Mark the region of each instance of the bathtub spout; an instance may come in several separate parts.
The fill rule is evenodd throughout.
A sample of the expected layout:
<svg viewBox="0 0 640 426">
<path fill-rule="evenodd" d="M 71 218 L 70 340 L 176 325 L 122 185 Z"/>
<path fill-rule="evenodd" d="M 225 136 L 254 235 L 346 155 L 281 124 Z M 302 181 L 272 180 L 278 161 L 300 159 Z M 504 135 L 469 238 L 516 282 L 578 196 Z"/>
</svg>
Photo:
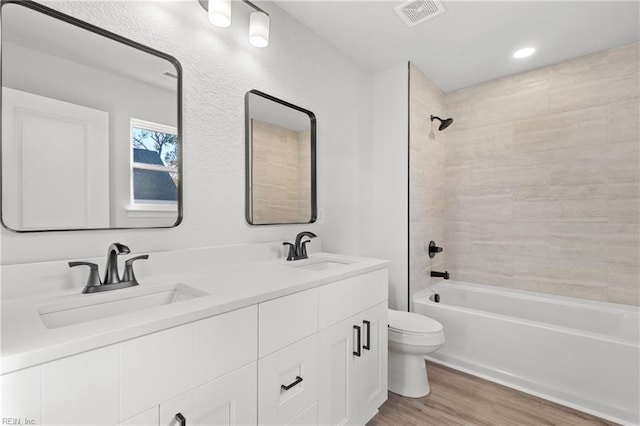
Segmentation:
<svg viewBox="0 0 640 426">
<path fill-rule="evenodd" d="M 431 271 L 430 276 L 433 277 L 438 277 L 447 280 L 450 278 L 449 273 L 448 271 L 443 272 Z"/>
</svg>

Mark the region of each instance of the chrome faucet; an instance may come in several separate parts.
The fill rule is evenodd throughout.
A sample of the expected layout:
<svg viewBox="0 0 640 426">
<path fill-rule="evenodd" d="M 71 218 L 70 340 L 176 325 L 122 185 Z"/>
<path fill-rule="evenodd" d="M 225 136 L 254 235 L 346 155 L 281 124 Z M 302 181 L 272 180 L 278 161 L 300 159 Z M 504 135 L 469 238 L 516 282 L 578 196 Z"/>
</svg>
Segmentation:
<svg viewBox="0 0 640 426">
<path fill-rule="evenodd" d="M 125 270 L 121 280 L 118 270 L 118 255 L 130 253 L 130 249 L 126 245 L 119 243 L 112 243 L 109 247 L 107 255 L 107 260 L 104 281 L 100 280 L 98 265 L 94 263 L 79 261 L 68 262 L 70 267 L 81 266 L 87 266 L 91 269 L 86 285 L 81 293 L 91 293 L 100 292 L 135 286 L 139 285 L 133 270 L 133 262 L 140 259 L 148 259 L 149 255 L 141 255 L 128 259 L 125 263 Z"/>
<path fill-rule="evenodd" d="M 288 246 L 289 248 L 287 259 L 289 261 L 307 259 L 308 255 L 306 249 L 306 244 L 310 242 L 310 240 L 301 241 L 305 237 L 313 238 L 318 235 L 308 231 L 304 231 L 297 234 L 294 244 L 287 242 L 283 242 L 283 245 Z"/>
</svg>

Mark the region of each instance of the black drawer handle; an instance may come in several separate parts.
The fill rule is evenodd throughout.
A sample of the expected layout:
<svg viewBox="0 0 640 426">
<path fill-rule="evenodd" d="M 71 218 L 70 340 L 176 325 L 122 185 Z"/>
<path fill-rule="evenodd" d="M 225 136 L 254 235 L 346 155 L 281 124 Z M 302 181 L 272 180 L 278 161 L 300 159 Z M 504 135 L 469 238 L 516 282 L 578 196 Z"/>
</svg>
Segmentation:
<svg viewBox="0 0 640 426">
<path fill-rule="evenodd" d="M 352 354 L 359 357 L 361 356 L 361 327 L 357 325 L 352 326 L 357 332 L 356 350 Z"/>
<path fill-rule="evenodd" d="M 281 385 L 281 390 L 285 390 L 285 391 L 290 389 L 303 381 L 303 378 L 299 376 L 296 376 L 296 380 L 290 384 L 288 385 Z"/>
<path fill-rule="evenodd" d="M 363 323 L 366 329 L 366 342 L 363 346 L 363 349 L 367 350 L 371 350 L 371 337 L 370 330 L 371 328 L 370 321 L 366 320 L 363 320 Z"/>
<path fill-rule="evenodd" d="M 180 412 L 175 415 L 175 419 L 179 422 L 179 426 L 187 426 L 186 419 Z"/>
</svg>

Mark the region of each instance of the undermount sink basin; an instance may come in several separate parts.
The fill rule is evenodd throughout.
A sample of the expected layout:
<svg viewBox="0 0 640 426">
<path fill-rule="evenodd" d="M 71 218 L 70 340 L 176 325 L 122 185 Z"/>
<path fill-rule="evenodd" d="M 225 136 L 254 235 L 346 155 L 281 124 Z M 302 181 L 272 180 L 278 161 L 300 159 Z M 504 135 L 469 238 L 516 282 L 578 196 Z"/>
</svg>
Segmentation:
<svg viewBox="0 0 640 426">
<path fill-rule="evenodd" d="M 330 260 L 326 259 L 311 259 L 300 264 L 292 264 L 291 266 L 302 269 L 319 271 L 339 269 L 353 262 L 335 260 L 333 259 Z"/>
<path fill-rule="evenodd" d="M 43 305 L 38 308 L 40 319 L 46 328 L 57 328 L 139 311 L 165 305 L 173 304 L 207 295 L 205 292 L 182 284 L 168 284 L 159 286 L 145 287 L 140 286 L 129 289 L 112 290 L 111 292 L 78 296 L 71 300 Z"/>
</svg>

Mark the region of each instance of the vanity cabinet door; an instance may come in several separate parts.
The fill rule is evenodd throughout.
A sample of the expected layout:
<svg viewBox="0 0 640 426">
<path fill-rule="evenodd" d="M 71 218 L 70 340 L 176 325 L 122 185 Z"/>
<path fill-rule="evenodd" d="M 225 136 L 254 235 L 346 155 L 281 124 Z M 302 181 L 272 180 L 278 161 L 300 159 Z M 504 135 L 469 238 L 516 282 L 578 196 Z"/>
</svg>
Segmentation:
<svg viewBox="0 0 640 426">
<path fill-rule="evenodd" d="M 319 413 L 319 424 L 326 425 L 365 424 L 370 420 L 387 397 L 387 350 L 387 301 L 351 317 L 320 332 L 319 365 L 319 374 L 322 378 L 319 385 L 318 407 Z"/>
<path fill-rule="evenodd" d="M 386 301 L 388 297 L 388 273 L 386 269 L 381 269 L 335 282 L 319 287 L 319 328 L 322 329 L 337 323 L 382 302 Z"/>
<path fill-rule="evenodd" d="M 113 425 L 118 423 L 119 407 L 118 397 L 120 381 L 119 368 L 119 350 L 118 345 L 112 345 L 47 363 L 42 366 L 42 422 L 46 425 Z"/>
<path fill-rule="evenodd" d="M 318 289 L 311 289 L 275 299 L 259 304 L 259 357 L 263 357 L 293 343 L 318 331 Z"/>
<path fill-rule="evenodd" d="M 309 407 L 303 412 L 289 422 L 288 422 L 286 426 L 308 426 L 319 425 L 318 420 L 318 410 L 317 403 L 315 403 Z"/>
<path fill-rule="evenodd" d="M 318 336 L 315 334 L 259 360 L 258 365 L 258 422 L 262 425 L 278 425 L 293 424 L 304 419 L 306 425 L 317 424 L 317 419 L 312 419 L 312 412 L 308 412 L 308 408 L 316 403 L 318 380 L 317 374 Z M 299 417 L 302 413 L 306 413 L 303 417 Z"/>
<path fill-rule="evenodd" d="M 41 403 L 42 370 L 41 366 L 35 366 L 0 376 L 0 418 L 7 419 L 24 419 L 33 420 L 36 425 L 42 424 L 41 412 L 42 401 Z"/>
<path fill-rule="evenodd" d="M 120 426 L 159 426 L 159 407 L 157 406 L 151 409 L 139 414 L 120 423 Z"/>
<path fill-rule="evenodd" d="M 325 425 L 343 425 L 356 424 L 357 394 L 357 356 L 353 354 L 359 350 L 355 345 L 357 341 L 356 333 L 357 317 L 352 317 L 319 332 L 319 374 L 323 377 L 319 381 L 318 410 L 318 424 Z"/>
<path fill-rule="evenodd" d="M 121 377 L 120 410 L 121 420 L 127 419 L 158 404 L 193 388 L 192 381 L 192 346 L 193 328 L 191 324 L 181 326 L 158 332 L 124 342 L 120 346 Z"/>
<path fill-rule="evenodd" d="M 193 323 L 194 328 L 193 335 L 193 385 L 197 386 L 210 381 L 227 373 L 257 360 L 258 329 L 257 306 L 253 305 L 245 308 L 204 319 Z"/>
<path fill-rule="evenodd" d="M 160 426 L 200 425 L 257 425 L 257 366 L 255 362 L 250 364 L 174 398 L 160 405 Z M 183 418 L 185 423 L 180 423 Z"/>
<path fill-rule="evenodd" d="M 387 368 L 388 348 L 387 333 L 388 335 L 387 322 L 388 311 L 386 301 L 366 311 L 359 315 L 362 328 L 362 355 L 358 360 L 358 381 L 357 390 L 359 423 L 366 424 L 375 414 L 382 403 L 387 399 L 388 377 Z"/>
</svg>

